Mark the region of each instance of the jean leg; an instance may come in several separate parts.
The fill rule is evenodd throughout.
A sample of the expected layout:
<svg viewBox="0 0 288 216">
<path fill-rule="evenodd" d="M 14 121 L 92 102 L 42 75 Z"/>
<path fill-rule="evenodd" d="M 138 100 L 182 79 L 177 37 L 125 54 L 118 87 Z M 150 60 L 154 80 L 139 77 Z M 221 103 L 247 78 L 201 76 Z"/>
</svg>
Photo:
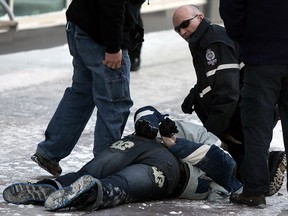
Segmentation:
<svg viewBox="0 0 288 216">
<path fill-rule="evenodd" d="M 72 172 L 70 173 L 66 173 L 68 174 L 62 175 L 60 176 L 55 179 L 56 182 L 61 183 L 59 184 L 63 187 L 66 187 L 70 185 L 82 176 L 87 174 L 88 176 L 88 173 L 80 172 Z"/>
<path fill-rule="evenodd" d="M 114 142 L 121 139 L 124 128 L 130 113 L 130 108 L 133 104 L 133 103 L 130 97 L 130 62 L 128 54 L 128 50 L 122 50 L 122 64 L 120 69 L 111 69 L 102 63 L 105 56 L 105 47 L 95 42 L 82 30 L 76 26 L 75 40 L 76 46 L 87 68 L 91 71 L 92 79 L 92 87 L 93 97 L 97 110 L 97 120 L 95 128 L 94 141 L 94 148 L 93 152 L 95 156 L 101 151 L 110 146 Z"/>
<path fill-rule="evenodd" d="M 119 151 L 112 151 L 108 149 L 103 151 L 95 157 L 89 162 L 81 168 L 78 172 L 88 174 L 98 179 L 107 177 L 108 176 L 116 173 L 128 166 L 132 164 L 137 156 L 136 154 L 135 157 L 131 154 L 126 154 L 125 152 Z"/>
<path fill-rule="evenodd" d="M 94 154 L 95 155 L 109 146 L 114 142 L 120 139 L 124 130 L 126 123 L 130 113 L 130 108 L 133 103 L 130 97 L 130 92 L 129 85 L 130 79 L 129 68 L 130 62 L 127 50 L 123 50 L 123 60 L 122 65 L 119 71 L 112 70 L 103 65 L 98 73 L 93 73 L 94 80 L 93 88 L 94 100 L 97 107 L 97 122 L 95 127 Z M 105 85 L 100 83 L 101 80 L 105 80 Z"/>
<path fill-rule="evenodd" d="M 67 88 L 45 132 L 45 140 L 38 144 L 37 151 L 43 155 L 44 157 L 55 161 L 59 161 L 70 154 L 77 142 L 87 123 L 93 112 L 95 105 L 92 93 L 92 78 L 91 71 L 86 67 L 77 47 L 74 36 L 75 34 L 75 26 L 71 25 L 67 26 L 67 36 L 70 53 L 73 57 L 73 63 L 74 71 L 72 81 L 72 87 Z"/>
<path fill-rule="evenodd" d="M 81 169 L 76 172 L 69 173 L 61 176 L 56 179 L 63 187 L 67 186 L 71 184 L 79 178 L 84 175 L 90 175 L 98 179 L 104 178 L 110 175 L 112 175 L 120 171 L 133 163 L 133 162 L 138 155 L 131 152 L 128 154 L 124 151 L 117 151 L 111 150 L 110 148 L 103 151 L 84 165 Z"/>
<path fill-rule="evenodd" d="M 244 85 L 242 95 L 241 110 L 241 114 L 243 129 L 245 144 L 245 154 L 241 169 L 241 175 L 244 185 L 243 192 L 247 194 L 255 194 L 253 195 L 263 194 L 269 191 L 269 179 L 268 160 L 270 143 L 272 139 L 273 125 L 273 119 L 275 108 L 279 95 L 281 84 L 280 82 L 281 78 L 281 72 L 275 68 L 277 66 L 261 65 L 257 66 L 253 65 L 246 65 L 246 68 L 244 78 Z"/>
<path fill-rule="evenodd" d="M 155 171 L 155 167 L 149 165 L 141 164 L 134 164 L 126 168 L 115 174 L 102 179 L 100 179 L 103 187 L 103 203 L 99 208 L 106 208 L 111 207 L 125 203 L 140 201 L 154 200 L 158 199 L 167 198 L 171 195 L 167 193 L 166 187 L 167 183 L 165 180 L 165 176 L 160 176 L 164 180 L 159 185 L 159 176 L 163 174 L 159 169 L 157 174 Z"/>
</svg>

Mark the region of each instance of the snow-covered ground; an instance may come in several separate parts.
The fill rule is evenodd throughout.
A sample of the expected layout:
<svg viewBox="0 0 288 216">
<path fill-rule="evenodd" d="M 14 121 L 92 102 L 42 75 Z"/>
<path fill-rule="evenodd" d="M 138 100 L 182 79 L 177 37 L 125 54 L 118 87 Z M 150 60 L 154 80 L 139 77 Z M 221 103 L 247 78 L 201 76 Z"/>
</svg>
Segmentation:
<svg viewBox="0 0 288 216">
<path fill-rule="evenodd" d="M 44 131 L 61 97 L 66 86 L 70 85 L 72 72 L 71 61 L 67 45 L 54 48 L 4 55 L 0 55 L 0 165 L 0 216 L 36 215 L 55 215 L 59 216 L 82 215 L 91 215 L 96 213 L 61 211 L 62 212 L 47 212 L 40 206 L 6 204 L 2 197 L 2 190 L 11 183 L 26 181 L 34 182 L 45 177 L 51 177 L 30 160 L 30 156 L 35 152 L 37 143 L 42 140 Z M 189 50 L 185 41 L 178 36 L 173 30 L 164 31 L 146 34 L 142 52 L 142 63 L 140 71 L 131 73 L 131 93 L 134 103 L 125 131 L 125 135 L 133 131 L 133 114 L 140 106 L 152 105 L 165 113 L 169 113 L 172 118 L 179 118 L 196 123 L 201 124 L 195 114 L 191 115 L 182 114 L 180 107 L 182 101 L 196 80 Z M 285 182 L 279 194 L 267 198 L 267 208 L 259 209 L 235 206 L 228 202 L 218 203 L 211 203 L 204 201 L 174 200 L 139 203 L 121 206 L 116 208 L 98 211 L 97 215 L 248 215 L 259 215 L 263 216 L 278 215 L 288 215 L 288 198 L 286 190 L 286 176 Z M 78 169 L 92 158 L 93 129 L 96 117 L 93 115 L 74 150 L 68 157 L 61 161 L 64 174 Z M 283 150 L 282 129 L 279 123 L 274 130 L 274 135 L 270 150 Z"/>
</svg>

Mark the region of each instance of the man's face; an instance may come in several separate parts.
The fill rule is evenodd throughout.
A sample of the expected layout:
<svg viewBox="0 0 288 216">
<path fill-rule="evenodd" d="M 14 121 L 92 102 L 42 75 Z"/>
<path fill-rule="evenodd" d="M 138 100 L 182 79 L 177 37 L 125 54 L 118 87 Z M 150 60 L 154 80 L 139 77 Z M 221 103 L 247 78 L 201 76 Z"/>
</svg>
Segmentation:
<svg viewBox="0 0 288 216">
<path fill-rule="evenodd" d="M 198 26 L 204 17 L 205 16 L 201 13 L 197 14 L 193 13 L 188 13 L 187 11 L 186 15 L 183 11 L 177 11 L 179 12 L 175 12 L 173 19 L 174 30 L 183 38 L 186 40 L 187 40 L 190 38 L 191 34 L 195 32 L 198 27 Z"/>
</svg>

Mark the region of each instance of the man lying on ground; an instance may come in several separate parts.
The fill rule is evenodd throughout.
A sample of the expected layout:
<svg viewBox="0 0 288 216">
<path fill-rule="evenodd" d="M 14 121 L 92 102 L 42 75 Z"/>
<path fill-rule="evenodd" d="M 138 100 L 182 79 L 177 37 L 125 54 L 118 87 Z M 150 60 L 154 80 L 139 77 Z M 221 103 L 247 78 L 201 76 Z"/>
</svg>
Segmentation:
<svg viewBox="0 0 288 216">
<path fill-rule="evenodd" d="M 112 207 L 125 203 L 173 198 L 200 199 L 206 199 L 213 201 L 227 197 L 232 192 L 239 190 L 243 185 L 235 178 L 236 163 L 231 156 L 218 146 L 212 143 L 209 147 L 205 142 L 199 143 L 175 137 L 178 130 L 173 121 L 167 118 L 152 107 L 148 106 L 137 111 L 135 117 L 135 133 L 128 136 L 114 143 L 107 149 L 103 151 L 80 169 L 79 171 L 66 174 L 54 179 L 44 179 L 35 183 L 18 183 L 8 186 L 3 193 L 4 200 L 10 203 L 19 204 L 44 204 L 47 210 L 56 210 L 68 207 L 74 207 L 78 209 L 94 210 Z M 213 140 L 217 143 L 216 137 L 210 133 L 206 133 L 207 137 L 199 136 L 200 140 Z M 164 139 L 157 139 L 158 124 Z M 186 146 L 185 152 L 189 150 L 188 155 L 181 155 L 181 146 Z M 180 157 L 180 159 L 174 156 L 171 152 Z M 198 137 L 195 132 L 194 137 Z"/>
</svg>

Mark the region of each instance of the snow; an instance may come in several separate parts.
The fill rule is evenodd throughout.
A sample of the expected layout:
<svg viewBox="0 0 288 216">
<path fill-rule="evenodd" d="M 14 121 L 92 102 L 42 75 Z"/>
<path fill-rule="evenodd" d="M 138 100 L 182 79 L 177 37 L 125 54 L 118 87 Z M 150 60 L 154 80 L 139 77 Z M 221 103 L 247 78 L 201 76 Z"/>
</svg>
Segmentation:
<svg viewBox="0 0 288 216">
<path fill-rule="evenodd" d="M 0 141 L 0 192 L 0 215 L 6 216 L 29 215 L 47 215 L 60 216 L 91 215 L 86 212 L 46 212 L 43 207 L 30 205 L 16 205 L 8 204 L 3 200 L 2 193 L 5 187 L 13 183 L 29 181 L 34 182 L 50 175 L 30 160 L 30 156 L 35 152 L 37 143 L 42 141 L 45 129 L 66 87 L 70 85 L 72 72 L 71 59 L 67 45 L 54 48 L 9 54 L 0 56 Z M 153 105 L 161 111 L 168 114 L 175 119 L 179 118 L 201 125 L 195 114 L 191 115 L 182 114 L 179 106 L 195 81 L 195 75 L 192 63 L 192 59 L 186 42 L 171 30 L 146 34 L 142 52 L 142 63 L 140 71 L 131 73 L 131 95 L 134 102 L 124 135 L 133 132 L 133 115 L 140 106 Z M 259 215 L 264 216 L 288 214 L 288 198 L 286 190 L 286 176 L 285 182 L 279 193 L 271 197 L 267 197 L 267 208 L 259 209 L 235 206 L 227 201 L 222 203 L 210 203 L 206 201 L 172 200 L 131 204 L 97 212 L 98 215 L 230 215 Z M 94 123 L 97 118 L 93 115 L 74 150 L 69 156 L 61 161 L 64 174 L 77 170 L 92 158 L 92 148 Z M 271 150 L 283 150 L 282 130 L 279 122 L 274 130 L 273 140 L 271 144 Z"/>
</svg>

